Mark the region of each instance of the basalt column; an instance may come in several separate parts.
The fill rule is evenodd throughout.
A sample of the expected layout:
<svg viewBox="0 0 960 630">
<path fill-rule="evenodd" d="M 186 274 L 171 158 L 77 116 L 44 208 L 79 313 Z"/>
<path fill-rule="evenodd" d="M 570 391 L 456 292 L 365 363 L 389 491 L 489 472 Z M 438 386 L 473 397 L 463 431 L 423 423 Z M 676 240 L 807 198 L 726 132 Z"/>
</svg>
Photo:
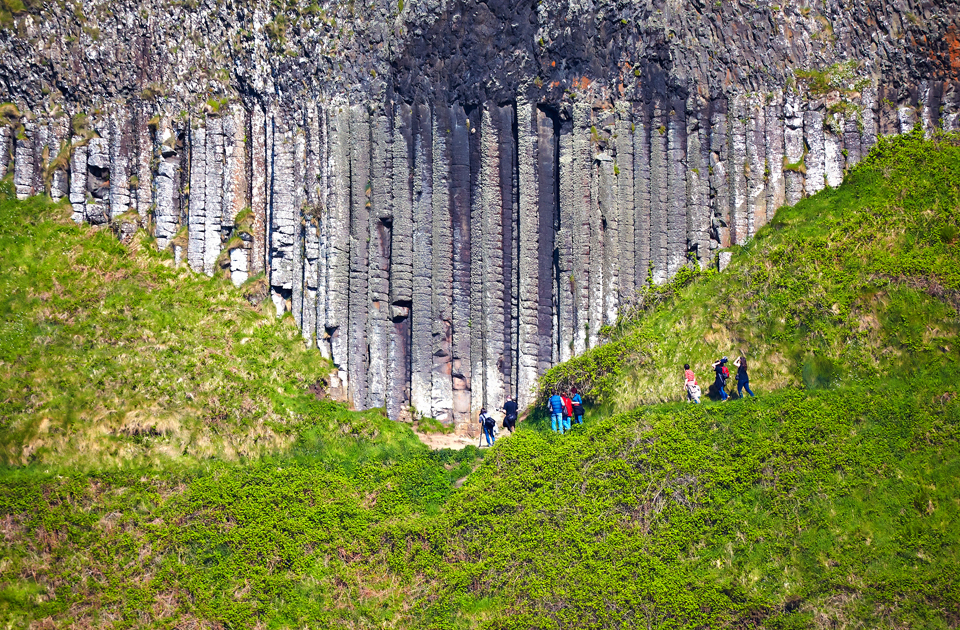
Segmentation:
<svg viewBox="0 0 960 630">
<path fill-rule="evenodd" d="M 350 393 L 356 407 L 363 409 L 367 406 L 367 388 L 369 351 L 367 338 L 369 253 L 371 196 L 372 192 L 370 174 L 370 118 L 364 106 L 352 106 L 350 110 L 350 190 L 349 213 L 349 291 L 347 316 L 349 329 L 349 350 L 347 363 L 350 376 Z"/>
<path fill-rule="evenodd" d="M 540 347 L 539 312 L 540 237 L 539 220 L 539 167 L 538 156 L 539 134 L 539 111 L 536 106 L 521 100 L 517 105 L 518 167 L 519 206 L 518 295 L 519 303 L 518 346 L 517 401 L 522 408 L 532 399 L 538 374 L 538 366 Z"/>
<path fill-rule="evenodd" d="M 391 418 L 405 417 L 410 404 L 411 360 L 411 313 L 413 286 L 413 218 L 412 214 L 413 138 L 413 120 L 411 107 L 406 104 L 399 104 L 393 108 L 393 128 L 391 184 L 393 218 L 391 234 L 391 260 L 389 292 L 392 333 L 389 340 L 387 363 L 387 409 Z"/>
<path fill-rule="evenodd" d="M 328 347 L 328 354 L 337 368 L 341 386 L 348 386 L 348 318 L 350 266 L 350 197 L 351 193 L 349 172 L 350 164 L 350 110 L 342 106 L 333 106 L 329 109 L 327 163 L 328 183 L 325 229 L 326 255 L 326 305 L 323 321 L 324 330 L 323 341 Z"/>
<path fill-rule="evenodd" d="M 492 410 L 503 406 L 504 384 L 501 370 L 505 351 L 503 324 L 505 306 L 504 301 L 504 250 L 503 199 L 501 194 L 502 178 L 500 158 L 500 129 L 493 121 L 500 116 L 497 107 L 482 111 L 480 188 L 481 194 L 480 232 L 481 238 L 480 274 L 481 284 L 480 296 L 481 306 L 481 316 L 476 331 L 480 338 L 482 351 L 479 370 L 483 375 L 483 393 L 480 404 Z"/>
<path fill-rule="evenodd" d="M 452 358 L 453 310 L 453 248 L 451 207 L 450 203 L 451 127 L 451 113 L 448 108 L 439 107 L 434 110 L 432 133 L 433 142 L 432 189 L 432 292 L 433 322 L 431 347 L 433 359 L 432 374 L 431 415 L 445 423 L 453 422 Z"/>
<path fill-rule="evenodd" d="M 542 210 L 544 220 L 551 219 L 550 230 L 557 229 L 554 235 L 555 259 L 549 280 L 555 296 L 550 299 L 555 300 L 552 336 L 549 341 L 552 345 L 552 354 L 563 360 L 570 358 L 576 350 L 574 342 L 582 328 L 578 289 L 585 281 L 580 249 L 584 245 L 578 240 L 588 233 L 582 230 L 579 203 L 583 197 L 578 195 L 577 176 L 582 176 L 582 163 L 575 162 L 575 135 L 570 121 L 560 122 L 555 118 L 540 111 L 541 195 L 549 195 Z M 585 344 L 581 335 L 580 345 Z"/>
<path fill-rule="evenodd" d="M 372 126 L 371 197 L 372 206 L 369 215 L 369 272 L 368 283 L 369 299 L 367 324 L 369 345 L 368 388 L 367 405 L 372 408 L 387 407 L 388 395 L 388 362 L 391 328 L 389 298 L 389 286 L 393 216 L 391 195 L 393 151 L 391 140 L 391 117 L 384 113 L 378 113 Z"/>
<path fill-rule="evenodd" d="M 449 176 L 449 213 L 451 224 L 452 288 L 452 335 L 451 380 L 454 421 L 458 429 L 469 425 L 471 406 L 471 328 L 470 324 L 471 306 L 471 199 L 470 130 L 464 109 L 458 105 L 452 105 L 449 111 L 449 133 L 447 143 L 450 163 Z"/>
<path fill-rule="evenodd" d="M 432 411 L 433 325 L 432 283 L 433 257 L 432 221 L 433 165 L 432 120 L 430 107 L 425 104 L 416 104 L 413 109 L 414 132 L 413 187 L 413 239 L 412 276 L 413 298 L 411 313 L 412 336 L 411 357 L 411 404 L 421 415 L 430 415 Z"/>
<path fill-rule="evenodd" d="M 635 224 L 634 149 L 631 106 L 629 102 L 621 101 L 616 103 L 616 121 L 614 135 L 616 158 L 613 166 L 617 181 L 618 231 L 619 239 L 618 254 L 614 262 L 619 268 L 618 294 L 620 302 L 624 303 L 633 297 L 636 285 L 635 248 L 636 241 Z"/>
<path fill-rule="evenodd" d="M 498 409 L 502 408 L 505 397 L 515 395 L 515 381 L 518 316 L 516 291 L 518 284 L 518 212 L 519 208 L 517 196 L 517 143 L 515 134 L 516 114 L 513 105 L 492 108 L 494 126 L 498 132 L 499 146 L 499 181 L 502 234 L 500 248 L 503 253 L 501 270 L 502 286 L 502 319 L 494 321 L 491 336 L 502 336 L 503 352 L 496 360 L 497 367 L 503 383 L 503 393 L 497 401 L 490 403 Z"/>
</svg>

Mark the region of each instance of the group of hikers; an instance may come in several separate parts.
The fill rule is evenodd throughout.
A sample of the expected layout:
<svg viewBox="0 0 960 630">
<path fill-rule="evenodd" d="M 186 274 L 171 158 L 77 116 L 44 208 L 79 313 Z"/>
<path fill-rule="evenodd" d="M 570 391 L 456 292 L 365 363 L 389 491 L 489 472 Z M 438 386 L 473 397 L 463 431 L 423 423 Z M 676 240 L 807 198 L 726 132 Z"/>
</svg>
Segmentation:
<svg viewBox="0 0 960 630">
<path fill-rule="evenodd" d="M 568 395 L 556 389 L 548 400 L 548 407 L 551 413 L 551 426 L 553 431 L 562 434 L 572 430 L 572 421 L 582 426 L 584 411 L 582 399 L 576 387 L 572 387 Z"/>
<path fill-rule="evenodd" d="M 711 366 L 715 374 L 714 386 L 722 402 L 729 400 L 726 388 L 731 375 L 729 367 L 727 367 L 728 357 L 724 356 L 715 362 Z M 743 389 L 753 398 L 753 393 L 749 386 L 749 378 L 746 359 L 742 354 L 734 360 L 733 364 L 737 369 L 737 394 L 739 398 L 743 398 Z M 688 401 L 699 404 L 702 393 L 694 373 L 691 369 L 689 364 L 684 364 L 684 388 Z"/>
<path fill-rule="evenodd" d="M 583 425 L 584 408 L 582 398 L 576 387 L 571 387 L 569 394 L 560 390 L 554 390 L 548 400 L 552 431 L 561 434 L 571 431 L 574 424 Z M 728 364 L 728 357 L 724 356 L 712 364 L 715 378 L 714 386 L 722 402 L 728 400 L 729 396 L 726 390 L 731 374 Z M 737 396 L 742 399 L 744 389 L 752 398 L 754 394 L 750 388 L 748 371 L 746 358 L 742 354 L 734 360 L 733 365 L 736 369 Z M 695 375 L 688 364 L 684 364 L 684 389 L 688 401 L 699 404 L 702 394 Z M 485 438 L 488 446 L 492 446 L 496 439 L 496 421 L 486 408 L 480 410 L 479 419 L 482 432 L 481 441 Z M 504 417 L 503 428 L 513 433 L 517 420 L 518 408 L 516 400 L 512 397 L 507 399 L 503 407 Z"/>
</svg>

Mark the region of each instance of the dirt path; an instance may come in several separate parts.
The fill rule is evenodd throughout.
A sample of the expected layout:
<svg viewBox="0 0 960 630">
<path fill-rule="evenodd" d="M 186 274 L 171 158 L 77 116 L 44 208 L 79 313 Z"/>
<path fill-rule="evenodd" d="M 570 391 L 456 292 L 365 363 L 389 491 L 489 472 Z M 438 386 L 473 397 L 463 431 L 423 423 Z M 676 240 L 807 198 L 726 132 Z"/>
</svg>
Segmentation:
<svg viewBox="0 0 960 630">
<path fill-rule="evenodd" d="M 421 433 L 414 431 L 415 435 L 426 445 L 433 450 L 448 448 L 456 450 L 460 450 L 469 445 L 479 446 L 480 442 L 480 436 L 472 437 L 449 434 L 433 433 Z M 510 436 L 509 431 L 503 431 L 497 436 L 497 440 L 503 439 Z M 484 439 L 483 444 L 486 449 L 486 443 Z"/>
</svg>

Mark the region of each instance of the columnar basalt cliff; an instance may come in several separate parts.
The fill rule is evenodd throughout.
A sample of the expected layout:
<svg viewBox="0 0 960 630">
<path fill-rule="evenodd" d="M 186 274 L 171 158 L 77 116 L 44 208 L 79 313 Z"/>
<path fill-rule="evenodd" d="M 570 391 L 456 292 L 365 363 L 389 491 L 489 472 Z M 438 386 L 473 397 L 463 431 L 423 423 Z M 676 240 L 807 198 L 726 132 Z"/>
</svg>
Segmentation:
<svg viewBox="0 0 960 630">
<path fill-rule="evenodd" d="M 559 3 L 454 1 L 353 3 L 153 2 L 70 3 L 0 15 L 0 79 L 7 103 L 0 112 L 0 177 L 11 173 L 17 194 L 69 197 L 75 221 L 113 225 L 124 235 L 142 225 L 156 237 L 156 245 L 199 273 L 227 272 L 237 284 L 263 273 L 279 313 L 290 311 L 309 343 L 331 358 L 352 401 L 358 408 L 385 407 L 394 419 L 415 411 L 463 427 L 481 406 L 500 407 L 507 395 L 529 403 L 536 378 L 546 368 L 599 343 L 599 332 L 646 282 L 665 282 L 684 265 L 725 264 L 727 247 L 747 241 L 777 209 L 839 182 L 882 134 L 960 127 L 958 2 L 817 0 L 805 3 L 664 1 Z"/>
</svg>

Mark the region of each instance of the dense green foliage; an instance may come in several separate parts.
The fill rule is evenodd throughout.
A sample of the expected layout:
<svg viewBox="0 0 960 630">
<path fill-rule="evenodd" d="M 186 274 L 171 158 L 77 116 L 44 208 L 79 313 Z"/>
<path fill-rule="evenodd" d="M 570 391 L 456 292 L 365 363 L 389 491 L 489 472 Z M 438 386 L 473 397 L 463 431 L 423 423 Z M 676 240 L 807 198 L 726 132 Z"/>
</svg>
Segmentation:
<svg viewBox="0 0 960 630">
<path fill-rule="evenodd" d="M 612 342 L 551 372 L 545 386 L 578 382 L 604 403 L 589 408 L 586 426 L 560 438 L 535 416 L 479 459 L 477 449 L 429 453 L 376 411 L 358 415 L 304 392 L 312 360 L 288 323 L 267 318 L 256 327 L 278 354 L 264 370 L 247 362 L 252 399 L 266 401 L 249 418 L 272 412 L 286 427 L 289 441 L 238 459 L 214 461 L 197 453 L 120 458 L 101 448 L 70 457 L 75 440 L 44 456 L 0 474 L 0 625 L 57 627 L 710 628 L 957 628 L 960 624 L 960 440 L 957 231 L 960 152 L 951 140 L 925 141 L 917 136 L 884 143 L 843 185 L 779 213 L 750 245 L 738 251 L 728 272 L 685 272 L 667 287 L 649 290 L 608 334 Z M 0 246 L 17 249 L 25 263 L 3 263 L 12 291 L 1 324 L 15 339 L 2 344 L 4 446 L 11 455 L 33 443 L 7 428 L 31 418 L 58 417 L 60 402 L 32 372 L 58 356 L 83 368 L 86 354 L 123 366 L 136 326 L 125 327 L 93 274 L 53 283 L 41 251 L 66 247 L 77 261 L 96 255 L 102 270 L 127 269 L 127 277 L 161 286 L 162 277 L 184 295 L 167 301 L 173 328 L 198 345 L 220 342 L 219 352 L 247 345 L 202 338 L 214 319 L 175 305 L 219 299 L 233 318 L 219 330 L 227 339 L 260 318 L 231 286 L 169 269 L 163 258 L 117 246 L 106 236 L 51 220 L 49 206 L 0 203 L 4 219 L 27 223 L 34 240 L 20 243 L 9 227 L 0 228 Z M 669 402 L 637 407 L 631 401 L 679 398 L 677 356 L 724 354 L 741 345 L 748 349 L 758 398 L 697 405 Z M 52 291 L 93 295 L 90 306 L 77 298 L 70 326 L 92 341 L 81 349 L 37 318 Z M 222 376 L 182 349 L 172 364 L 202 384 Z M 60 426 L 75 434 L 115 425 L 113 416 L 86 411 Z M 217 427 L 227 445 L 253 421 L 238 411 Z M 162 329 L 150 307 L 128 304 L 143 328 Z M 89 395 L 82 384 L 65 381 L 80 401 Z M 198 411 L 210 403 L 201 397 L 190 400 Z M 131 294 L 149 306 L 154 296 Z"/>
</svg>

